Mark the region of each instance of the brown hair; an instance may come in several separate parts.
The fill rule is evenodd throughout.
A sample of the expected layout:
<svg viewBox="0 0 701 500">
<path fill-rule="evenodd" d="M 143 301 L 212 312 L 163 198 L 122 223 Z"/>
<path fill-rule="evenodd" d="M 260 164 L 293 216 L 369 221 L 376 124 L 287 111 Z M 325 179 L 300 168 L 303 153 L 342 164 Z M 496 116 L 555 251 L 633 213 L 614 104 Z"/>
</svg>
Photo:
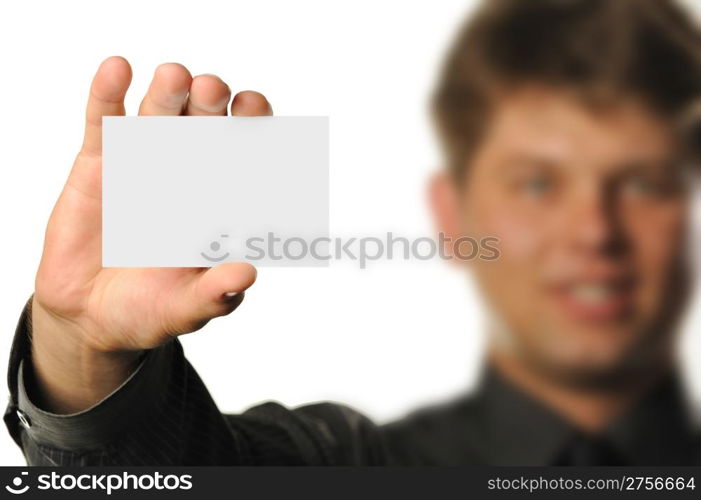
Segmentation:
<svg viewBox="0 0 701 500">
<path fill-rule="evenodd" d="M 448 163 L 458 177 L 462 176 L 470 157 L 486 127 L 494 99 L 499 93 L 526 84 L 543 84 L 571 89 L 586 98 L 626 96 L 639 97 L 656 111 L 675 117 L 684 114 L 691 106 L 698 105 L 701 94 L 701 33 L 689 14 L 673 0 L 483 0 L 482 5 L 463 28 L 449 53 L 433 100 L 435 120 L 446 151 Z"/>
</svg>

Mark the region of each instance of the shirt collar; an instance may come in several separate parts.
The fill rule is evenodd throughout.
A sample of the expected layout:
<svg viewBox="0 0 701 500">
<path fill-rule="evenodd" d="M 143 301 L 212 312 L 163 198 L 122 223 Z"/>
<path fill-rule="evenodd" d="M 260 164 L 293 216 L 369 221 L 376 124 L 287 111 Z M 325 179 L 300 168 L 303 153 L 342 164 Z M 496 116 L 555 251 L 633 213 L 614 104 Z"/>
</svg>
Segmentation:
<svg viewBox="0 0 701 500">
<path fill-rule="evenodd" d="M 580 433 L 576 427 L 559 414 L 509 382 L 488 364 L 482 373 L 475 396 L 485 434 L 483 454 L 491 465 L 552 465 L 565 447 Z M 694 432 L 678 374 L 673 373 L 663 379 L 632 408 L 609 426 L 603 435 L 621 456 L 631 465 L 676 464 L 688 463 L 692 448 Z"/>
</svg>

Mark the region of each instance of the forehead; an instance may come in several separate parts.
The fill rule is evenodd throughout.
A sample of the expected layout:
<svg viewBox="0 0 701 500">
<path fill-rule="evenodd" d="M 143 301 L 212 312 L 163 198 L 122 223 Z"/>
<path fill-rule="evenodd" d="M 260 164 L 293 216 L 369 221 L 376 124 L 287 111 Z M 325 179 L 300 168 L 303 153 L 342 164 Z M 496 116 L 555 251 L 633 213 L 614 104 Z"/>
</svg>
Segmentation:
<svg viewBox="0 0 701 500">
<path fill-rule="evenodd" d="M 672 124 L 635 99 L 619 99 L 595 107 L 563 90 L 534 87 L 504 94 L 496 99 L 492 116 L 483 144 L 483 152 L 489 154 L 532 155 L 556 163 L 574 163 L 608 165 L 624 162 L 662 160 L 674 152 L 674 136 Z"/>
</svg>

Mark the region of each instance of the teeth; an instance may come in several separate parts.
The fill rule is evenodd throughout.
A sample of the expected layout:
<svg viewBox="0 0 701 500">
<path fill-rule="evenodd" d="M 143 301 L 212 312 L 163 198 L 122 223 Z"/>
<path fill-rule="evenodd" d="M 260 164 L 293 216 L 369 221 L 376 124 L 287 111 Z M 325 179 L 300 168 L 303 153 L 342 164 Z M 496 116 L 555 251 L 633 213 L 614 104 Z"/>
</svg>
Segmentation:
<svg viewBox="0 0 701 500">
<path fill-rule="evenodd" d="M 615 292 L 612 287 L 605 285 L 598 285 L 588 284 L 586 285 L 581 285 L 573 286 L 570 291 L 571 295 L 576 299 L 588 303 L 599 303 L 609 299 Z"/>
</svg>

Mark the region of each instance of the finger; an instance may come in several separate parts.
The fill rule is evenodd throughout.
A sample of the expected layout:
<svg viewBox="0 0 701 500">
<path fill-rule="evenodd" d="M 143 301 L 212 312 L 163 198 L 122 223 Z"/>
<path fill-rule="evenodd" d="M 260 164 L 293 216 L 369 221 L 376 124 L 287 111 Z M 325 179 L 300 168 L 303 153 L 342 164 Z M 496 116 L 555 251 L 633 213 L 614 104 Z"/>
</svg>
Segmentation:
<svg viewBox="0 0 701 500">
<path fill-rule="evenodd" d="M 192 81 L 187 102 L 185 114 L 188 115 L 199 116 L 226 115 L 228 103 L 231 97 L 231 91 L 227 84 L 218 77 L 214 75 L 205 74 L 195 77 Z"/>
<path fill-rule="evenodd" d="M 236 94 L 231 105 L 231 114 L 234 116 L 271 116 L 273 113 L 272 107 L 263 94 L 253 91 L 243 91 Z"/>
<path fill-rule="evenodd" d="M 190 72 L 183 65 L 176 63 L 166 63 L 158 66 L 155 71 L 153 78 L 146 95 L 142 101 L 139 110 L 139 115 L 180 115 L 182 111 L 192 79 Z"/>
<path fill-rule="evenodd" d="M 229 313 L 241 302 L 243 293 L 247 289 L 255 282 L 257 272 L 255 267 L 247 263 L 240 262 L 221 264 L 206 271 L 197 278 L 192 291 L 192 296 L 184 299 L 195 308 L 194 316 L 202 320 L 206 320 Z"/>
<path fill-rule="evenodd" d="M 84 139 L 80 153 L 91 156 L 100 156 L 102 151 L 102 116 L 125 115 L 124 99 L 132 78 L 131 67 L 125 58 L 114 56 L 103 61 L 92 81 L 86 112 L 86 123 Z"/>
</svg>

